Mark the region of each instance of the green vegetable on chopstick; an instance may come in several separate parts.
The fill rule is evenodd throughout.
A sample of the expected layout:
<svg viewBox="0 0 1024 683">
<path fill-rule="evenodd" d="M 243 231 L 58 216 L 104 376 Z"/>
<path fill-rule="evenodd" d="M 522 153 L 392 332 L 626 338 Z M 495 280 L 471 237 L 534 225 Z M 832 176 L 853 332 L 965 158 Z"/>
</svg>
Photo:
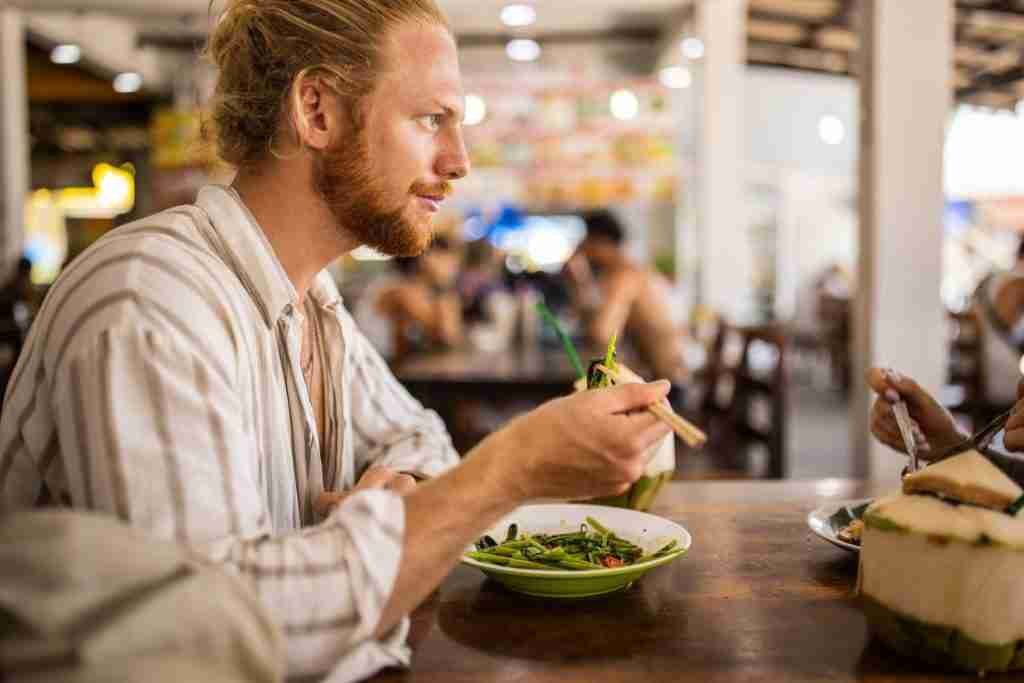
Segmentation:
<svg viewBox="0 0 1024 683">
<path fill-rule="evenodd" d="M 585 570 L 620 567 L 648 561 L 679 552 L 676 541 L 672 541 L 650 555 L 644 555 L 642 548 L 618 536 L 592 517 L 588 517 L 578 531 L 555 534 L 519 534 L 517 524 L 510 525 L 505 542 L 498 545 L 491 536 L 484 536 L 476 542 L 476 550 L 467 553 L 468 557 L 486 563 L 517 568 L 556 570 L 562 569 Z"/>
<path fill-rule="evenodd" d="M 597 367 L 602 366 L 614 372 L 617 368 L 616 351 L 617 335 L 613 335 L 608 345 L 605 357 L 602 359 L 596 359 L 591 362 L 587 377 L 587 389 L 604 388 L 612 386 L 612 379 Z"/>
</svg>

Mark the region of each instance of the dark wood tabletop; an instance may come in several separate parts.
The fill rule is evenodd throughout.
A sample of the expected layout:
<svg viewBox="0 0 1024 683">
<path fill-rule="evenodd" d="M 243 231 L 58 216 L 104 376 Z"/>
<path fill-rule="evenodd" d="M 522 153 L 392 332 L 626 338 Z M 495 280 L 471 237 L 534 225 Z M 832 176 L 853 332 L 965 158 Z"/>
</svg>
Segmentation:
<svg viewBox="0 0 1024 683">
<path fill-rule="evenodd" d="M 493 352 L 465 349 L 413 355 L 394 366 L 395 375 L 403 384 L 414 383 L 485 384 L 556 385 L 561 392 L 568 391 L 577 375 L 562 348 L 535 347 L 519 347 L 499 352 Z M 591 356 L 581 353 L 581 360 L 585 365 Z"/>
<path fill-rule="evenodd" d="M 805 525 L 806 513 L 831 500 L 877 495 L 894 487 L 844 480 L 789 482 L 673 482 L 660 496 L 652 512 L 683 524 L 694 537 L 689 554 L 652 572 L 621 593 L 577 601 L 547 601 L 509 593 L 472 568 L 459 566 L 414 616 L 410 643 L 414 651 L 411 671 L 386 671 L 373 681 L 485 682 L 492 681 L 612 682 L 617 681 L 842 681 L 899 682 L 972 679 L 968 676 L 948 675 L 891 654 L 869 636 L 854 594 L 857 557 L 814 536 Z M 990 676 L 988 680 L 1020 680 L 1024 677 Z"/>
</svg>

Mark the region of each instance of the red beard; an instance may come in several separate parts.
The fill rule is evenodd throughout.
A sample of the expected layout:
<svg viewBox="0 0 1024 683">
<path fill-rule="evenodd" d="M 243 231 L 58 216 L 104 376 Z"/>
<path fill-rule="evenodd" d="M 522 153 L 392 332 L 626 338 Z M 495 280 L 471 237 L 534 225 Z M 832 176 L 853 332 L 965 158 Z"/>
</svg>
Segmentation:
<svg viewBox="0 0 1024 683">
<path fill-rule="evenodd" d="M 366 149 L 365 136 L 360 133 L 354 146 L 348 149 L 339 148 L 323 152 L 317 159 L 314 166 L 314 189 L 320 195 L 335 218 L 338 228 L 352 234 L 362 243 L 386 255 L 402 257 L 421 255 L 427 248 L 434 236 L 430 218 L 416 224 L 405 216 L 405 204 L 396 208 L 386 207 L 382 192 L 374 181 Z M 436 185 L 417 183 L 410 190 L 410 195 L 447 196 L 451 191 L 451 183 L 444 182 Z"/>
</svg>

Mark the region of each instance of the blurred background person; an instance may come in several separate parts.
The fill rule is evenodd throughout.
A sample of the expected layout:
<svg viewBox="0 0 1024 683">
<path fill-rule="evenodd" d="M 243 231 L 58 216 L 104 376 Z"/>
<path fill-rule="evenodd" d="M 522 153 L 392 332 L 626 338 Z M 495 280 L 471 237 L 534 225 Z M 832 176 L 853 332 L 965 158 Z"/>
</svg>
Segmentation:
<svg viewBox="0 0 1024 683">
<path fill-rule="evenodd" d="M 463 311 L 456 286 L 461 264 L 461 252 L 450 237 L 438 235 L 427 252 L 416 258 L 394 258 L 395 275 L 380 278 L 370 286 L 358 304 L 355 317 L 360 327 L 382 355 L 391 360 L 397 360 L 415 352 L 460 346 L 464 338 Z"/>
<path fill-rule="evenodd" d="M 981 281 L 974 295 L 974 309 L 980 323 L 983 351 L 984 384 L 987 402 L 994 407 L 1007 407 L 1016 401 L 1020 359 L 1024 351 L 1024 238 L 1017 247 L 1015 265 L 1009 270 L 998 270 L 991 273 Z"/>
<path fill-rule="evenodd" d="M 0 401 L 5 391 L 7 381 L 20 354 L 23 343 L 37 308 L 37 294 L 31 279 L 32 263 L 28 258 L 23 257 L 19 260 L 15 272 L 0 290 Z"/>
<path fill-rule="evenodd" d="M 625 252 L 625 231 L 613 214 L 605 209 L 585 214 L 586 235 L 564 269 L 573 306 L 581 319 L 580 330 L 589 342 L 597 346 L 605 346 L 614 335 L 619 335 L 619 343 L 630 347 L 653 377 L 669 379 L 673 384 L 673 403 L 681 402 L 680 387 L 687 373 L 683 357 L 683 334 L 674 319 L 670 305 L 671 285 L 663 276 L 652 268 L 634 263 Z"/>
<path fill-rule="evenodd" d="M 507 349 L 511 345 L 516 327 L 516 302 L 505 280 L 504 265 L 505 255 L 484 238 L 469 243 L 465 248 L 463 267 L 458 277 L 457 287 L 462 304 L 463 320 L 467 327 L 467 337 L 474 347 L 483 350 L 499 351 Z"/>
</svg>

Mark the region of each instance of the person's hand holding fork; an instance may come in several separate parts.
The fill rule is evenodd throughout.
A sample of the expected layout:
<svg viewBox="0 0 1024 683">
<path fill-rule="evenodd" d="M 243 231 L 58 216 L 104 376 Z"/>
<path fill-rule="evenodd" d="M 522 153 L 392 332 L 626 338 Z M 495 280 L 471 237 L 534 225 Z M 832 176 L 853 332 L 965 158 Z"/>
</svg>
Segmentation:
<svg viewBox="0 0 1024 683">
<path fill-rule="evenodd" d="M 872 434 L 881 442 L 899 452 L 906 453 L 905 445 L 893 412 L 893 404 L 901 400 L 906 403 L 913 425 L 913 432 L 920 458 L 927 461 L 935 455 L 967 438 L 956 423 L 952 415 L 935 398 L 912 379 L 890 369 L 872 368 L 867 375 L 867 382 L 877 396 L 871 410 L 870 422 Z M 1024 414 L 1022 417 L 1022 427 L 1024 427 Z"/>
</svg>

